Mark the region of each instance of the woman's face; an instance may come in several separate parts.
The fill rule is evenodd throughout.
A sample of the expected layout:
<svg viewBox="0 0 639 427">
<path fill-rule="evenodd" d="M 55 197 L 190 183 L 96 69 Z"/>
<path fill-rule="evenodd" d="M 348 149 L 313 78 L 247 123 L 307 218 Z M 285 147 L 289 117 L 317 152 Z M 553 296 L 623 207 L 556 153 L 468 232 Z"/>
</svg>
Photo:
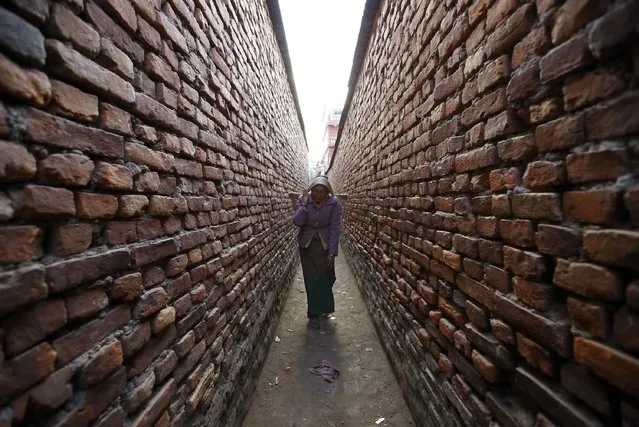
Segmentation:
<svg viewBox="0 0 639 427">
<path fill-rule="evenodd" d="M 326 199 L 329 193 L 328 189 L 325 187 L 321 185 L 315 185 L 311 190 L 311 196 L 314 202 L 319 203 L 320 203 Z"/>
</svg>

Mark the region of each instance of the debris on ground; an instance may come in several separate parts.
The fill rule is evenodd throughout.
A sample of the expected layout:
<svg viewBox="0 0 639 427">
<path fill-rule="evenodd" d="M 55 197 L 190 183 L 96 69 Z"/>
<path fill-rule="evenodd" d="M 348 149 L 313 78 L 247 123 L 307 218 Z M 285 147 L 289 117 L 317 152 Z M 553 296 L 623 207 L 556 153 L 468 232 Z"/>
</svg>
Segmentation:
<svg viewBox="0 0 639 427">
<path fill-rule="evenodd" d="M 275 342 L 279 342 L 282 340 L 278 337 L 280 336 L 276 336 L 275 338 Z"/>
<path fill-rule="evenodd" d="M 321 376 L 325 381 L 330 382 L 334 382 L 335 378 L 340 375 L 339 371 L 333 367 L 331 363 L 325 360 L 321 360 L 323 361 L 318 365 L 313 368 L 309 368 L 308 371 L 315 375 Z"/>
<path fill-rule="evenodd" d="M 378 421 L 374 421 L 376 422 L 374 423 L 378 425 L 385 421 L 385 418 L 383 417 L 380 418 L 376 420 Z"/>
</svg>

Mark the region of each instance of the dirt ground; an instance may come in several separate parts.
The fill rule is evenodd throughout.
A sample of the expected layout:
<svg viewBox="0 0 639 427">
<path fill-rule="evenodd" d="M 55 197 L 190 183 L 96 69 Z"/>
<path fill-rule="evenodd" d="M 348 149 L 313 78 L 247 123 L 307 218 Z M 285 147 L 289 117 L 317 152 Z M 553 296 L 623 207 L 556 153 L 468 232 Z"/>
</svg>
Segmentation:
<svg viewBox="0 0 639 427">
<path fill-rule="evenodd" d="M 246 427 L 271 426 L 275 427 L 328 426 L 414 426 L 412 418 L 375 331 L 350 269 L 341 255 L 336 260 L 336 283 L 333 289 L 337 311 L 328 319 L 324 319 L 319 330 L 308 327 L 306 313 L 306 296 L 300 267 L 290 292 L 278 326 L 277 337 L 270 349 L 258 382 L 249 411 L 242 425 Z M 320 364 L 324 360 L 330 362 L 341 373 L 332 384 L 318 376 L 314 375 L 307 370 Z"/>
</svg>

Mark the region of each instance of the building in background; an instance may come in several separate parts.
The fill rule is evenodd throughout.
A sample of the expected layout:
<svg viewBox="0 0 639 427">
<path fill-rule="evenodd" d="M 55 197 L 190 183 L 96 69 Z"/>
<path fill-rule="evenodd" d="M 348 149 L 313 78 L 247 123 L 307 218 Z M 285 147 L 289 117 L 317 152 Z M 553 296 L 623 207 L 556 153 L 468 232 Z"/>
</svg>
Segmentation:
<svg viewBox="0 0 639 427">
<path fill-rule="evenodd" d="M 342 108 L 325 108 L 324 113 L 324 133 L 322 141 L 323 155 L 320 161 L 322 169 L 323 174 L 329 166 L 335 149 L 335 143 L 338 135 L 340 119 L 341 119 Z"/>
</svg>

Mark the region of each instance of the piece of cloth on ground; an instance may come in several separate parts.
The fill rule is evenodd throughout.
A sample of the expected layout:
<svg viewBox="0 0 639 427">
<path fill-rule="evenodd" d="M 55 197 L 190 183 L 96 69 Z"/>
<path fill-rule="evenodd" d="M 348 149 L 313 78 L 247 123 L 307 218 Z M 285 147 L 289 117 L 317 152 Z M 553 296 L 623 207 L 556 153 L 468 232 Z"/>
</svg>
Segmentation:
<svg viewBox="0 0 639 427">
<path fill-rule="evenodd" d="M 334 382 L 335 378 L 340 375 L 339 371 L 333 367 L 331 363 L 323 359 L 320 364 L 308 369 L 308 371 L 315 375 L 320 376 L 327 382 Z"/>
</svg>

